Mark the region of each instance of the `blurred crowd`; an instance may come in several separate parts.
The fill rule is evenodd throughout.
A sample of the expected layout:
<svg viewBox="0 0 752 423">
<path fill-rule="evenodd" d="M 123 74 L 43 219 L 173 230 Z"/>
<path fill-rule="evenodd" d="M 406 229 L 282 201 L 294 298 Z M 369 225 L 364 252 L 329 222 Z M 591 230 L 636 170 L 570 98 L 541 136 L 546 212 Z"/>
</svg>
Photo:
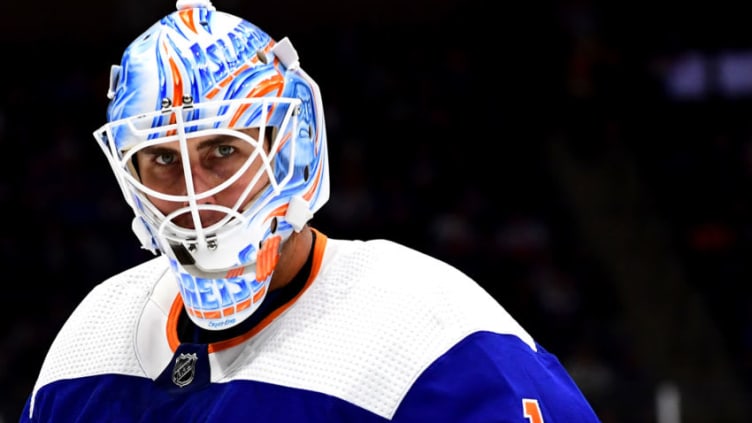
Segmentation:
<svg viewBox="0 0 752 423">
<path fill-rule="evenodd" d="M 589 1 L 559 1 L 538 10 L 508 10 L 495 15 L 480 1 L 442 3 L 444 12 L 410 20 L 365 19 L 292 28 L 283 19 L 263 26 L 275 37 L 290 36 L 301 55 L 303 67 L 320 83 L 326 107 L 331 161 L 332 198 L 312 224 L 334 238 L 390 238 L 446 260 L 478 280 L 548 349 L 557 354 L 588 396 L 604 422 L 654 422 L 654 394 L 659 380 L 646 369 L 635 350 L 639 340 L 625 330 L 627 316 L 617 276 L 584 235 L 576 203 L 567 195 L 550 157 L 553 145 L 562 144 L 581 167 L 616 151 L 637 169 L 645 202 L 662 226 L 688 289 L 697 294 L 742 386 L 742 395 L 752 400 L 752 315 L 749 254 L 752 237 L 752 127 L 744 59 L 731 63 L 732 88 L 723 90 L 723 66 L 714 65 L 724 49 L 752 49 L 752 37 L 733 32 L 735 20 L 710 35 L 690 31 L 693 22 L 669 20 L 676 11 L 667 6 L 649 16 L 625 7 L 597 8 Z M 47 348 L 66 317 L 92 285 L 148 257 L 130 231 L 131 215 L 90 132 L 104 123 L 109 67 L 135 33 L 132 29 L 121 37 L 81 40 L 47 39 L 45 56 L 34 43 L 3 39 L 3 50 L 20 64 L 0 95 L 0 143 L 7 165 L 0 167 L 0 193 L 6 226 L 0 234 L 0 252 L 8 277 L 3 296 L 10 321 L 0 327 L 0 422 L 16 421 Z M 253 8 L 230 10 L 254 22 Z"/>
</svg>

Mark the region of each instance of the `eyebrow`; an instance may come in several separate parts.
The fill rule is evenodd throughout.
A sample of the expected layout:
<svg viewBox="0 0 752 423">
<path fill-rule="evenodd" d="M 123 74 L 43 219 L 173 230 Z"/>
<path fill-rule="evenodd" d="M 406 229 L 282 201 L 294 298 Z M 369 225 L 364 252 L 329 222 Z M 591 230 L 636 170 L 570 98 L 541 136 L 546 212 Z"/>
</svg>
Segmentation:
<svg viewBox="0 0 752 423">
<path fill-rule="evenodd" d="M 229 135 L 218 135 L 202 141 L 197 144 L 197 149 L 202 149 L 209 148 L 225 143 L 232 142 L 237 138 Z M 165 146 L 161 144 L 144 148 L 140 151 L 147 154 L 160 154 L 166 152 L 175 152 L 179 149 Z"/>
</svg>

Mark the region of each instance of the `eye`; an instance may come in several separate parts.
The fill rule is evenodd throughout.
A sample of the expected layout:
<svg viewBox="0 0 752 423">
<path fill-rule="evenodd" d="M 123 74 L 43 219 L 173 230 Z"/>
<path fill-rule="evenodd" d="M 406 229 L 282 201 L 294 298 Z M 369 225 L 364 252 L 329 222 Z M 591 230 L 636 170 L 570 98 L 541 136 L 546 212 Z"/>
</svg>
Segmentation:
<svg viewBox="0 0 752 423">
<path fill-rule="evenodd" d="M 164 153 L 156 154 L 154 158 L 154 159 L 157 164 L 164 165 L 169 165 L 175 163 L 177 159 L 177 155 L 175 153 L 163 152 Z"/>
<path fill-rule="evenodd" d="M 235 151 L 235 147 L 228 145 L 224 144 L 226 145 L 219 145 L 215 148 L 214 153 L 216 157 L 226 157 L 232 155 Z"/>
</svg>

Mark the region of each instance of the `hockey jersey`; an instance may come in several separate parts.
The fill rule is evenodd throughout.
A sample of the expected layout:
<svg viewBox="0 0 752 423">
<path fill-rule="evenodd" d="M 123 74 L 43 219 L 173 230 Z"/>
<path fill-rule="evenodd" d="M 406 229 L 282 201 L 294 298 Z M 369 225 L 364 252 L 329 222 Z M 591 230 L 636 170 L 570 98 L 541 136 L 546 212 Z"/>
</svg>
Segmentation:
<svg viewBox="0 0 752 423">
<path fill-rule="evenodd" d="M 21 422 L 338 422 L 453 422 L 586 423 L 599 421 L 590 405 L 555 356 L 545 351 L 487 292 L 456 268 L 408 247 L 385 240 L 359 241 L 331 239 L 316 231 L 311 272 L 300 293 L 268 315 L 253 328 L 229 340 L 208 344 L 180 342 L 176 326 L 183 304 L 166 258 L 161 256 L 118 274 L 95 287 L 73 312 L 52 343 L 21 417 Z"/>
</svg>

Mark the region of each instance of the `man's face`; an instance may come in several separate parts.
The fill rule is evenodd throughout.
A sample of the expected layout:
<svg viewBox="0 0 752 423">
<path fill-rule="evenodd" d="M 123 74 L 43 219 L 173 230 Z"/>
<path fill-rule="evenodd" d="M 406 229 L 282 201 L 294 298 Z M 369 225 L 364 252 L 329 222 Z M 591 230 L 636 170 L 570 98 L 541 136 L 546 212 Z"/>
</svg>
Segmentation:
<svg viewBox="0 0 752 423">
<path fill-rule="evenodd" d="M 189 192 L 187 183 L 192 185 L 198 198 L 197 204 L 210 204 L 233 208 L 262 165 L 262 159 L 256 151 L 256 147 L 245 141 L 229 135 L 211 135 L 193 138 L 187 141 L 191 179 L 186 181 L 183 161 L 178 141 L 145 148 L 135 154 L 141 182 L 147 187 L 164 194 L 179 196 L 184 196 Z M 187 201 L 171 201 L 148 195 L 149 199 L 165 215 L 187 205 Z M 203 210 L 200 213 L 202 226 L 207 227 L 217 222 L 227 215 L 223 211 Z M 242 201 L 243 203 L 239 210 L 244 209 L 248 204 L 270 180 L 265 172 Z M 239 178 L 229 186 L 206 196 L 201 195 L 218 186 L 236 174 L 252 157 L 252 162 Z M 174 217 L 173 222 L 179 226 L 187 228 L 194 228 L 192 216 L 187 212 Z M 241 131 L 257 140 L 260 132 L 256 127 Z M 262 149 L 267 152 L 268 146 L 265 142 Z"/>
</svg>

